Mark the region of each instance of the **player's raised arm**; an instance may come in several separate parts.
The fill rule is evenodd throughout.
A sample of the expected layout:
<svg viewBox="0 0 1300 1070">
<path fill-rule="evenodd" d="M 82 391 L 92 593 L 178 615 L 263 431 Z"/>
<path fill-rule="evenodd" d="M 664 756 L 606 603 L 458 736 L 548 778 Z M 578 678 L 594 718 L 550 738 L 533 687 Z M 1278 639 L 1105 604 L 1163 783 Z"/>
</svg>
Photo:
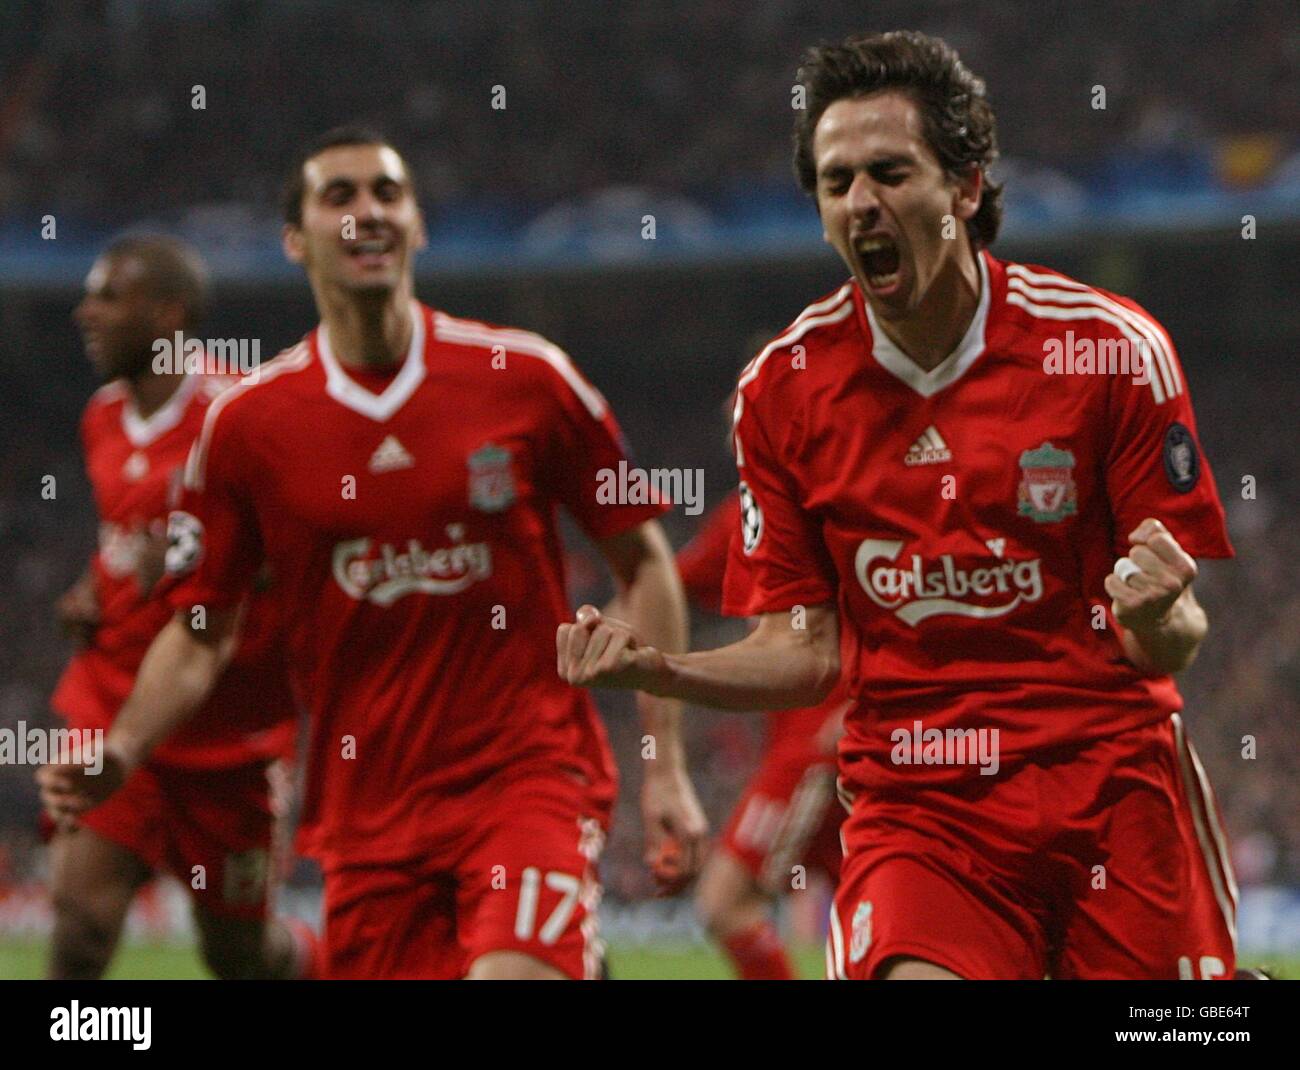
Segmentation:
<svg viewBox="0 0 1300 1070">
<path fill-rule="evenodd" d="M 626 622 L 606 617 L 591 605 L 580 608 L 574 623 L 561 625 L 557 637 L 560 675 L 576 686 L 626 688 L 697 704 L 730 710 L 773 710 L 815 705 L 827 697 L 840 676 L 838 614 L 832 602 L 762 615 L 757 628 L 742 641 L 709 651 L 675 654 L 655 647 Z"/>
<path fill-rule="evenodd" d="M 66 763 L 43 766 L 37 773 L 44 805 L 56 820 L 70 819 L 108 798 L 166 737 L 170 736 L 206 701 L 236 647 L 239 612 L 231 611 L 208 613 L 201 629 L 193 626 L 195 619 L 191 614 L 178 614 L 161 630 L 148 649 L 132 690 L 105 738 L 102 771 L 97 775 L 88 774 L 84 765 Z"/>
<path fill-rule="evenodd" d="M 1111 448 L 1106 458 L 1106 490 L 1113 518 L 1115 566 L 1104 582 L 1126 658 L 1142 673 L 1155 676 L 1179 672 L 1191 664 L 1209 628 L 1206 615 L 1193 594 L 1198 558 L 1225 558 L 1234 554 L 1227 536 L 1225 514 L 1210 466 L 1201 449 L 1188 384 L 1169 333 L 1135 303 L 1125 298 L 1114 298 L 1143 329 L 1150 344 L 1143 351 L 1143 375 L 1111 377 L 1106 407 Z"/>
<path fill-rule="evenodd" d="M 578 686 L 627 688 L 716 708 L 739 710 L 775 710 L 817 705 L 829 695 L 839 677 L 839 636 L 833 571 L 825 558 L 815 526 L 796 499 L 752 405 L 739 398 L 736 407 L 736 454 L 739 472 L 739 537 L 732 540 L 723 598 L 724 611 L 759 618 L 759 624 L 744 640 L 715 650 L 683 654 L 661 649 L 631 622 L 603 617 L 593 606 L 580 608 L 575 623 L 560 626 L 557 638 L 560 676 Z"/>
</svg>

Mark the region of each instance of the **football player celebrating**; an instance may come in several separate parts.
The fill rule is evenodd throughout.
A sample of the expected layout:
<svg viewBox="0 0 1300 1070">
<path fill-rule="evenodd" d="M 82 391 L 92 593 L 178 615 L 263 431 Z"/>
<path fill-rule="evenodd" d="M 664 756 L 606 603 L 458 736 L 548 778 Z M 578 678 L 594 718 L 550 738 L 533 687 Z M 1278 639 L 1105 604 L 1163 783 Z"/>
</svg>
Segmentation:
<svg viewBox="0 0 1300 1070">
<path fill-rule="evenodd" d="M 1231 978 L 1234 968 L 1236 891 L 1215 803 L 1187 734 L 1173 677 L 1193 660 L 1208 625 L 1193 593 L 1197 557 L 1231 556 L 1221 505 L 1199 443 L 1185 379 L 1168 333 L 1138 304 L 1042 267 L 1003 262 L 987 251 L 998 230 L 1001 191 L 987 176 L 996 155 L 995 122 L 982 85 L 943 41 L 902 31 L 811 50 L 800 74 L 808 105 L 797 117 L 796 170 L 852 279 L 808 308 L 740 375 L 734 425 L 743 519 L 726 580 L 725 609 L 762 618 L 749 638 L 721 649 L 684 655 L 662 650 L 633 626 L 586 607 L 556 635 L 562 676 L 579 685 L 624 687 L 724 708 L 766 709 L 819 702 L 843 673 L 853 702 L 840 748 L 841 783 L 853 806 L 842 830 L 847 850 L 829 929 L 827 972 L 835 978 Z"/>
<path fill-rule="evenodd" d="M 312 728 L 300 845 L 325 872 L 325 973 L 331 977 L 597 978 L 602 971 L 596 868 L 614 796 L 616 770 L 591 697 L 555 678 L 552 639 L 567 610 L 556 507 L 564 506 L 603 552 L 619 588 L 615 605 L 659 649 L 686 645 L 685 600 L 658 517 L 665 506 L 597 501 L 600 473 L 627 462 L 621 434 L 607 403 L 557 346 L 534 334 L 454 317 L 414 299 L 413 259 L 424 243 L 424 225 L 405 161 L 382 137 L 340 129 L 309 146 L 292 172 L 285 199 L 284 250 L 307 273 L 322 323 L 252 383 L 241 384 L 213 405 L 186 468 L 183 508 L 172 515 L 168 569 L 181 577 L 171 599 L 180 612 L 151 648 L 138 683 L 106 743 L 111 761 L 99 779 L 60 766 L 49 791 L 52 804 L 75 812 L 139 762 L 208 694 L 238 627 L 234 610 L 263 561 L 271 564 L 291 614 L 287 629 L 296 677 L 310 706 Z M 649 858 L 657 861 L 671 843 L 683 878 L 695 871 L 706 825 L 684 768 L 677 701 L 648 697 L 641 705 L 654 746 L 641 795 Z M 207 630 L 191 628 L 188 613 L 206 606 Z"/>
<path fill-rule="evenodd" d="M 121 792 L 72 821 L 48 822 L 55 923 L 48 972 L 52 978 L 98 979 L 107 968 L 133 896 L 155 871 L 169 868 L 187 885 L 193 900 L 202 953 L 211 970 L 222 978 L 298 976 L 311 971 L 313 937 L 304 927 L 267 919 L 275 815 L 269 766 L 293 753 L 295 711 L 275 621 L 265 595 L 254 593 L 240 647 L 225 672 L 216 677 L 205 709 L 195 722 L 134 767 Z M 206 301 L 206 271 L 195 250 L 162 235 L 136 235 L 117 240 L 94 262 L 75 316 L 95 371 L 108 382 L 88 401 L 80 430 L 99 519 L 99 545 L 84 576 L 58 603 L 59 618 L 79 645 L 52 698 L 52 705 L 75 729 L 108 730 L 129 692 L 150 644 L 173 615 L 160 593 L 167 512 L 185 460 L 211 403 L 234 380 L 185 365 L 197 344 L 175 346 L 200 321 Z"/>
</svg>

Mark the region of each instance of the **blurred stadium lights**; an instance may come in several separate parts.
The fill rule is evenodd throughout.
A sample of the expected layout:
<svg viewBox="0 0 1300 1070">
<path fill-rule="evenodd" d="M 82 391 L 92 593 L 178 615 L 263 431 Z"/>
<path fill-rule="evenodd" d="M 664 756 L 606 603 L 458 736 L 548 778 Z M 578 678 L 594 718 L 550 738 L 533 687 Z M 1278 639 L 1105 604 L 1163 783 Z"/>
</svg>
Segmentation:
<svg viewBox="0 0 1300 1070">
<path fill-rule="evenodd" d="M 418 260 L 422 272 L 477 274 L 655 263 L 673 265 L 831 255 L 823 245 L 812 204 L 788 184 L 702 203 L 676 194 L 616 187 L 549 207 L 523 219 L 496 218 L 471 204 L 436 206 L 429 245 Z M 1055 170 L 1004 161 L 1001 174 L 1008 180 L 1002 237 L 1011 241 L 1137 232 L 1240 229 L 1244 215 L 1254 216 L 1259 226 L 1300 220 L 1300 157 L 1267 187 L 1242 192 L 1200 187 L 1179 191 L 1133 185 L 1121 191 L 1090 191 Z M 133 227 L 166 230 L 187 238 L 204 250 L 217 280 L 249 282 L 298 279 L 299 271 L 284 259 L 278 240 L 278 220 L 256 214 L 246 203 L 207 204 L 134 222 Z M 105 227 L 62 221 L 57 242 L 41 240 L 38 230 L 11 221 L 0 227 L 0 284 L 78 285 L 98 249 L 116 232 Z M 645 216 L 654 215 L 655 239 L 642 238 Z"/>
</svg>

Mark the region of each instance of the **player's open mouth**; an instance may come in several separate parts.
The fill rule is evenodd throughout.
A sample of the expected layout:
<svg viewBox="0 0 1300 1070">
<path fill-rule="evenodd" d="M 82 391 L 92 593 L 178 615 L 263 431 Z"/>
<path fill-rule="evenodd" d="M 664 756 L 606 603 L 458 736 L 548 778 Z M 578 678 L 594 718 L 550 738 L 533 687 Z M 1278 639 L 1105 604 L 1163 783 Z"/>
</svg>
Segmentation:
<svg viewBox="0 0 1300 1070">
<path fill-rule="evenodd" d="M 366 264 L 383 263 L 395 247 L 395 242 L 390 238 L 378 238 L 353 241 L 347 251 L 349 256 Z"/>
<path fill-rule="evenodd" d="M 854 246 L 865 277 L 871 290 L 879 292 L 891 290 L 899 281 L 901 257 L 897 245 L 888 237 L 873 237 L 860 240 Z"/>
</svg>

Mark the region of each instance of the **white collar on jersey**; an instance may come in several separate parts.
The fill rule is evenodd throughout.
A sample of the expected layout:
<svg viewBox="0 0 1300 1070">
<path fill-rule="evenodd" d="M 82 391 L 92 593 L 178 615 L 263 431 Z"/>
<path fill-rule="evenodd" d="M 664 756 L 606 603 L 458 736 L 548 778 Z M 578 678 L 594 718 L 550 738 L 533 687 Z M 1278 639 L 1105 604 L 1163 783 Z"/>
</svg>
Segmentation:
<svg viewBox="0 0 1300 1070">
<path fill-rule="evenodd" d="M 975 314 L 966 333 L 957 346 L 942 362 L 928 372 L 922 369 L 891 340 L 880 327 L 867 300 L 863 301 L 873 338 L 873 356 L 879 364 L 922 396 L 928 398 L 955 382 L 969 369 L 985 349 L 985 333 L 991 297 L 987 266 L 982 251 L 975 254 L 979 268 L 981 293 Z"/>
<path fill-rule="evenodd" d="M 132 394 L 128 389 L 121 413 L 122 426 L 127 439 L 134 448 L 141 449 L 149 445 L 181 422 L 188 403 L 199 383 L 199 375 L 186 374 L 166 402 L 146 418 L 140 417 Z"/>
<path fill-rule="evenodd" d="M 424 344 L 425 333 L 423 311 L 417 301 L 411 304 L 413 327 L 409 349 L 401 369 L 381 394 L 374 394 L 351 378 L 337 360 L 332 350 L 327 327 L 322 322 L 317 333 L 317 347 L 326 376 L 326 393 L 345 407 L 378 422 L 385 422 L 406 403 L 425 377 Z"/>
</svg>

